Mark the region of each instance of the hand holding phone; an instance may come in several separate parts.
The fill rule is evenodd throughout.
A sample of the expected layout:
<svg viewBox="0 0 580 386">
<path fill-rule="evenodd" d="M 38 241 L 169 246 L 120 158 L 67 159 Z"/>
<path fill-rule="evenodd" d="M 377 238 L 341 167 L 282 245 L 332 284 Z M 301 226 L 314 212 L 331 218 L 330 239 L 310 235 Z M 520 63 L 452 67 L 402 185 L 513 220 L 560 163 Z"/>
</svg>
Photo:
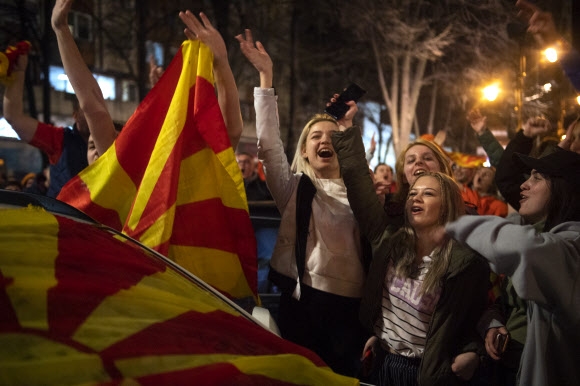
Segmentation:
<svg viewBox="0 0 580 386">
<path fill-rule="evenodd" d="M 367 376 L 371 374 L 374 358 L 374 353 L 372 349 L 373 348 L 368 348 L 365 352 L 362 361 L 361 369 L 362 373 L 363 376 Z"/>
<path fill-rule="evenodd" d="M 504 353 L 507 347 L 510 337 L 509 333 L 507 334 L 498 333 L 495 338 L 495 347 L 499 354 L 500 354 Z"/>
<path fill-rule="evenodd" d="M 349 108 L 346 102 L 353 101 L 357 102 L 366 92 L 366 91 L 356 84 L 352 83 L 337 97 L 335 102 L 331 103 L 324 111 L 335 119 L 340 120 L 345 115 Z"/>
</svg>

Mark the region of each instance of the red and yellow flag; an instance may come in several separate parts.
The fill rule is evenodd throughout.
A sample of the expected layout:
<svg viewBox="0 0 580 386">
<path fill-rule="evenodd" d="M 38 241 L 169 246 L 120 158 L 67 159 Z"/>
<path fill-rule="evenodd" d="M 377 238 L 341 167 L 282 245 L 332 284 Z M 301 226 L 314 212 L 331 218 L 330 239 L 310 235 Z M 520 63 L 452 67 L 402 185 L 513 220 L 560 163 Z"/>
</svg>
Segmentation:
<svg viewBox="0 0 580 386">
<path fill-rule="evenodd" d="M 27 41 L 22 41 L 13 46 L 9 46 L 5 52 L 0 52 L 0 83 L 5 85 L 13 80 L 13 70 L 18 60 L 19 56 L 23 55 L 27 55 L 31 47 L 31 43 Z"/>
<path fill-rule="evenodd" d="M 121 385 L 356 385 L 359 381 L 334 374 L 314 352 L 277 337 L 243 315 L 216 295 L 175 269 L 163 259 L 147 252 L 130 242 L 122 242 L 107 229 L 49 213 L 37 208 L 0 209 L 0 385 L 81 385 L 96 384 Z"/>
<path fill-rule="evenodd" d="M 480 167 L 487 161 L 487 157 L 470 154 L 467 154 L 459 152 L 449 152 L 447 153 L 451 160 L 461 167 L 466 168 L 476 168 Z"/>
<path fill-rule="evenodd" d="M 248 211 L 243 182 L 215 94 L 212 67 L 213 56 L 208 46 L 188 40 L 184 43 L 160 80 L 139 106 L 112 147 L 94 163 L 65 185 L 58 198 L 81 210 L 98 221 L 119 230 L 168 257 L 232 298 L 257 297 L 257 274 L 256 243 Z"/>
</svg>

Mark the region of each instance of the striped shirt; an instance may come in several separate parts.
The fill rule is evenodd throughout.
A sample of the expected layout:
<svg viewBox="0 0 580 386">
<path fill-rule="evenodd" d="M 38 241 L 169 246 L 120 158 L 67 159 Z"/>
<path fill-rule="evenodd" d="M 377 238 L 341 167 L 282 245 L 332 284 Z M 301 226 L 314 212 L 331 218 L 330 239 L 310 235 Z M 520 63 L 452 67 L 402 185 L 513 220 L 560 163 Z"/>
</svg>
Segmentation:
<svg viewBox="0 0 580 386">
<path fill-rule="evenodd" d="M 392 261 L 389 265 L 383 287 L 382 316 L 375 325 L 375 335 L 379 337 L 383 346 L 391 351 L 407 357 L 419 358 L 423 357 L 427 334 L 432 315 L 441 293 L 441 287 L 427 294 L 419 295 L 421 287 L 432 261 L 430 256 L 425 256 L 418 268 L 420 272 L 416 279 L 397 277 Z"/>
</svg>

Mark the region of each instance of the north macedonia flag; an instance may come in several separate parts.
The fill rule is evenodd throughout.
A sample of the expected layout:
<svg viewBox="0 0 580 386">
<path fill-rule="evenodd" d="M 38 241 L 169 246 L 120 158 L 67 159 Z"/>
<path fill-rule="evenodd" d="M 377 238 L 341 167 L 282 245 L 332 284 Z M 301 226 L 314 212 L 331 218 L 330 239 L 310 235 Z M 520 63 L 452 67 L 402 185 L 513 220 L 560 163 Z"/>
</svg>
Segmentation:
<svg viewBox="0 0 580 386">
<path fill-rule="evenodd" d="M 107 228 L 49 213 L 38 207 L 20 209 L 0 209 L 0 385 L 7 385 L 321 385 L 356 385 L 359 381 L 335 374 L 311 351 L 280 338 L 262 327 L 172 262 L 162 256 L 146 251 Z"/>
<path fill-rule="evenodd" d="M 198 41 L 184 42 L 157 85 L 151 90 L 130 119 L 113 146 L 92 165 L 80 173 L 63 188 L 58 199 L 79 209 L 98 221 L 119 230 L 166 256 L 232 298 L 257 297 L 257 270 L 256 243 L 249 215 L 242 177 L 231 146 L 215 93 L 212 67 L 213 57 L 209 48 Z"/>
</svg>

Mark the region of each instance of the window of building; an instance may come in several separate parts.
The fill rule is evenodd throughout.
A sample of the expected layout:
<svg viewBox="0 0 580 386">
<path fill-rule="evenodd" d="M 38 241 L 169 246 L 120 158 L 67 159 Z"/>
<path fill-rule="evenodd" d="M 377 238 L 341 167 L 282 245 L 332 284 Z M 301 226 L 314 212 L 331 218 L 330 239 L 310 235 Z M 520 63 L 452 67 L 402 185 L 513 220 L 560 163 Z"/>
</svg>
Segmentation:
<svg viewBox="0 0 580 386">
<path fill-rule="evenodd" d="M 0 118 L 0 137 L 4 137 L 20 139 L 16 132 L 14 131 L 12 127 L 5 119 L 6 118 Z"/>
<path fill-rule="evenodd" d="M 58 66 L 49 66 L 49 81 L 51 85 L 55 90 L 72 94 L 74 94 L 74 91 L 63 68 Z M 103 94 L 104 99 L 116 100 L 115 87 L 115 79 L 112 77 L 93 74 Z"/>
<path fill-rule="evenodd" d="M 49 81 L 52 87 L 57 91 L 65 92 L 67 93 L 74 94 L 74 91 L 68 79 L 68 77 L 65 73 L 63 67 L 55 66 L 49 66 Z"/>
<path fill-rule="evenodd" d="M 122 82 L 122 101 L 125 102 L 133 102 L 137 101 L 137 87 L 135 83 L 135 82 L 126 80 Z"/>
<path fill-rule="evenodd" d="M 116 99 L 115 88 L 115 79 L 112 77 L 92 74 L 96 79 L 103 94 L 104 99 L 114 100 Z"/>
</svg>

